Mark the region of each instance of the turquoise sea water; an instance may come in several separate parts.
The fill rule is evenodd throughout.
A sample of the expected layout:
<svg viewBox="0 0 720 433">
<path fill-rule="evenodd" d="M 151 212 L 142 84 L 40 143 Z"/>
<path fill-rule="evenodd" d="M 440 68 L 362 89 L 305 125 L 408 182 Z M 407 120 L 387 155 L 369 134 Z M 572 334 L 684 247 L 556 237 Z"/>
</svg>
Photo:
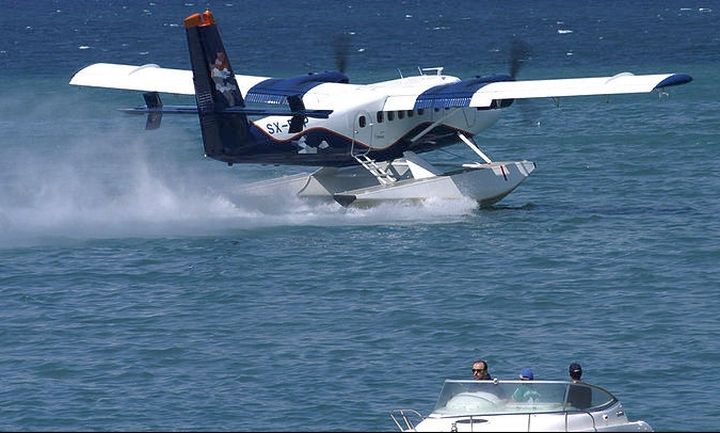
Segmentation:
<svg viewBox="0 0 720 433">
<path fill-rule="evenodd" d="M 570 361 L 582 362 L 587 381 L 603 386 L 620 398 L 630 419 L 643 419 L 659 431 L 715 430 L 720 411 L 713 398 L 720 390 L 712 376 L 720 365 L 720 222 L 719 135 L 720 4 L 687 0 L 680 2 L 541 2 L 258 2 L 2 2 L 0 65 L 0 430 L 352 430 L 392 430 L 388 411 L 407 406 L 428 414 L 445 378 L 470 378 L 470 362 L 484 356 L 494 376 L 513 379 L 523 367 L 532 366 L 538 379 L 563 379 Z M 535 161 L 539 167 L 523 185 L 491 209 L 477 209 L 471 202 L 392 205 L 363 210 L 312 205 L 287 196 L 251 201 L 239 194 L 244 183 L 297 171 L 293 167 L 229 166 L 203 158 L 196 118 L 165 119 L 161 130 L 144 132 L 144 119 L 122 115 L 115 109 L 142 104 L 140 95 L 68 86 L 71 75 L 85 65 L 100 61 L 188 68 L 182 18 L 209 5 L 215 14 L 237 73 L 284 76 L 334 68 L 332 34 L 352 32 L 348 73 L 354 83 L 390 79 L 433 65 L 460 77 L 506 71 L 510 39 L 520 37 L 534 48 L 520 78 L 550 78 L 637 73 L 685 72 L 696 79 L 660 99 L 656 94 L 562 100 L 559 108 L 545 100 L 513 105 L 495 126 L 476 138 L 493 159 Z M 475 156 L 461 145 L 434 154 L 437 159 L 466 161 Z"/>
</svg>

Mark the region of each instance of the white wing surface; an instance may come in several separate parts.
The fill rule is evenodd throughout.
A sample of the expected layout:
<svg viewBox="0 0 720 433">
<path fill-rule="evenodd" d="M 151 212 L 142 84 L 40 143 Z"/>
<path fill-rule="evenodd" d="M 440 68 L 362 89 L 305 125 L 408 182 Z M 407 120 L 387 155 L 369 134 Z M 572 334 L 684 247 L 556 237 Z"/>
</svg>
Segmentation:
<svg viewBox="0 0 720 433">
<path fill-rule="evenodd" d="M 503 100 L 534 98 L 644 93 L 690 82 L 693 78 L 686 74 L 665 74 L 637 75 L 626 72 L 612 76 L 602 77 L 515 81 L 508 76 L 492 76 L 461 80 L 454 77 L 442 76 L 444 83 L 435 85 L 427 81 L 420 82 L 417 86 L 400 85 L 398 80 L 367 86 L 387 94 L 384 111 L 436 108 L 458 108 L 467 107 L 486 108 L 496 106 Z M 187 95 L 194 95 L 194 89 L 192 71 L 159 67 L 153 63 L 140 66 L 103 63 L 98 63 L 83 68 L 72 77 L 70 84 L 81 86 Z M 241 94 L 246 95 L 256 85 L 271 79 L 261 76 L 235 75 Z M 302 94 L 306 89 L 297 91 Z"/>
<path fill-rule="evenodd" d="M 388 89 L 388 95 L 384 110 L 405 110 L 439 108 L 455 108 L 470 107 L 483 108 L 496 107 L 504 100 L 550 97 L 555 98 L 574 96 L 602 95 L 644 93 L 690 82 L 693 78 L 688 75 L 671 73 L 667 74 L 639 75 L 625 72 L 613 76 L 582 78 L 516 81 L 505 75 L 489 76 L 451 82 L 420 90 L 413 95 L 407 88 Z"/>
<path fill-rule="evenodd" d="M 70 81 L 71 85 L 149 92 L 154 92 L 187 95 L 195 95 L 192 70 L 162 68 L 155 64 L 148 64 L 140 66 L 103 63 L 98 63 L 86 67 L 75 74 Z M 269 79 L 267 77 L 235 75 L 242 94 L 246 94 L 249 89 L 259 82 Z"/>
<path fill-rule="evenodd" d="M 690 81 L 690 77 L 684 74 L 670 74 L 636 75 L 627 72 L 608 77 L 538 80 L 493 82 L 481 88 L 473 95 L 470 105 L 472 107 L 488 107 L 492 100 L 579 96 L 648 93 L 654 90 L 674 85 L 683 84 Z"/>
</svg>

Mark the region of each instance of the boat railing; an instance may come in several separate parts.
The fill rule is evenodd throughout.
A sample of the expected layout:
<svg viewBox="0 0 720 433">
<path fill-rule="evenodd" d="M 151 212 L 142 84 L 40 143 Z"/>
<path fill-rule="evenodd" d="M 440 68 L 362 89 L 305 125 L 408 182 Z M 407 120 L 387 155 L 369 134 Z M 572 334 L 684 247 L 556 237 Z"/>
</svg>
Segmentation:
<svg viewBox="0 0 720 433">
<path fill-rule="evenodd" d="M 393 421 L 396 425 L 400 431 L 414 431 L 415 427 L 418 423 L 425 418 L 417 411 L 413 409 L 396 409 L 390 412 L 390 416 Z"/>
<path fill-rule="evenodd" d="M 452 422 L 450 432 L 467 431 L 473 432 L 476 424 L 483 424 L 489 422 L 492 417 L 504 417 L 509 415 L 507 414 L 495 414 L 491 415 L 472 415 L 460 418 Z M 587 411 L 576 411 L 572 412 L 564 412 L 564 431 L 569 431 L 568 418 L 571 415 L 578 415 L 583 414 L 588 416 L 592 423 L 592 431 L 597 431 L 597 427 L 595 422 L 595 418 Z M 532 419 L 540 413 L 537 412 L 530 412 L 526 413 L 514 413 L 510 416 L 523 416 L 527 417 L 527 432 L 536 431 L 542 431 L 532 427 Z M 464 424 L 469 424 L 469 431 L 458 426 Z M 408 431 L 403 429 L 398 425 L 401 431 Z M 548 414 L 552 414 L 554 412 L 548 412 Z"/>
</svg>

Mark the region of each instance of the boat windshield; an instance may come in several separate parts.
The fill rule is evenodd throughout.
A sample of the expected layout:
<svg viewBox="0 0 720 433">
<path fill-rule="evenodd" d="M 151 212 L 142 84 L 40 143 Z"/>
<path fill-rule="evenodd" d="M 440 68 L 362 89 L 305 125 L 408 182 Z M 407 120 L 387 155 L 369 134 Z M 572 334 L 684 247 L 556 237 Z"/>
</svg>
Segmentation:
<svg viewBox="0 0 720 433">
<path fill-rule="evenodd" d="M 446 380 L 434 410 L 430 416 L 439 417 L 494 414 L 541 413 L 602 410 L 617 401 L 615 397 L 602 388 L 589 384 L 560 381 L 488 381 Z"/>
</svg>

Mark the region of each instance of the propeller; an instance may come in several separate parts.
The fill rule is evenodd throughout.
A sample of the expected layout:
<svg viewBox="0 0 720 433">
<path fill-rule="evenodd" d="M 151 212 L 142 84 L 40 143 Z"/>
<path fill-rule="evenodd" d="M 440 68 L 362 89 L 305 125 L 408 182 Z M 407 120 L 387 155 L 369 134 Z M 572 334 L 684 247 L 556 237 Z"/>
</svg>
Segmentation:
<svg viewBox="0 0 720 433">
<path fill-rule="evenodd" d="M 333 41 L 336 67 L 339 72 L 344 73 L 346 72 L 347 68 L 350 46 L 350 38 L 347 33 L 343 33 L 336 36 Z"/>
<path fill-rule="evenodd" d="M 516 79 L 519 71 L 530 59 L 532 52 L 529 44 L 519 39 L 514 39 L 511 44 L 510 53 L 510 63 L 509 74 L 512 78 Z"/>
<path fill-rule="evenodd" d="M 517 79 L 518 74 L 523 67 L 528 63 L 532 55 L 532 50 L 529 44 L 522 40 L 516 38 L 512 40 L 510 49 L 509 74 L 513 79 Z M 523 123 L 535 126 L 539 126 L 540 111 L 537 106 L 533 104 L 530 100 L 521 99 L 515 101 L 520 112 Z"/>
</svg>

